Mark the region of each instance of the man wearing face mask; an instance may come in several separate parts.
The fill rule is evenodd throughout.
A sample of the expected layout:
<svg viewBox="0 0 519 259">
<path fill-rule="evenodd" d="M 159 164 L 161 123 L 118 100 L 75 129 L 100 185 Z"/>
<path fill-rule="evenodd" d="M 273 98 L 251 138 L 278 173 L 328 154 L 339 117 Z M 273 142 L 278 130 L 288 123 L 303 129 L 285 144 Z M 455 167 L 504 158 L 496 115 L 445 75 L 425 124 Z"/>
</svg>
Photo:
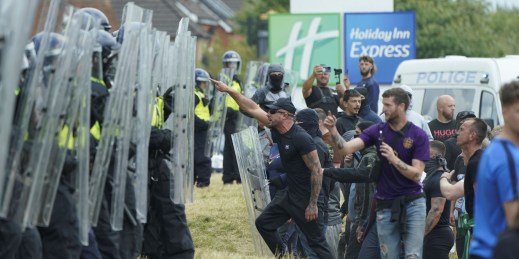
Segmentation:
<svg viewBox="0 0 519 259">
<path fill-rule="evenodd" d="M 285 92 L 285 86 L 283 81 L 284 77 L 284 69 L 282 65 L 278 64 L 270 64 L 268 68 L 267 75 L 267 81 L 265 85 L 258 89 L 255 93 L 251 98 L 254 102 L 258 104 L 261 108 L 265 109 L 265 105 L 274 103 L 277 99 L 282 98 L 290 98 L 289 94 Z"/>
</svg>

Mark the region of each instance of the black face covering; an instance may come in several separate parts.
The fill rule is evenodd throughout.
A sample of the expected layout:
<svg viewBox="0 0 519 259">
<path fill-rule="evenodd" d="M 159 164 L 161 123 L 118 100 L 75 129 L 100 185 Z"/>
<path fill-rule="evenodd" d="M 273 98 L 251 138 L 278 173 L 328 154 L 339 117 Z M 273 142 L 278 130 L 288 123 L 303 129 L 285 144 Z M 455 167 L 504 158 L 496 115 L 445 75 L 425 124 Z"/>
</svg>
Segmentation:
<svg viewBox="0 0 519 259">
<path fill-rule="evenodd" d="M 283 81 L 283 75 L 276 75 L 273 74 L 269 75 L 269 81 L 271 86 L 272 86 L 271 90 L 274 92 L 278 92 L 282 89 Z"/>
<path fill-rule="evenodd" d="M 435 159 L 431 159 L 431 160 L 425 162 L 425 166 L 424 170 L 428 175 L 433 173 L 437 170 L 438 166 L 438 165 Z"/>
</svg>

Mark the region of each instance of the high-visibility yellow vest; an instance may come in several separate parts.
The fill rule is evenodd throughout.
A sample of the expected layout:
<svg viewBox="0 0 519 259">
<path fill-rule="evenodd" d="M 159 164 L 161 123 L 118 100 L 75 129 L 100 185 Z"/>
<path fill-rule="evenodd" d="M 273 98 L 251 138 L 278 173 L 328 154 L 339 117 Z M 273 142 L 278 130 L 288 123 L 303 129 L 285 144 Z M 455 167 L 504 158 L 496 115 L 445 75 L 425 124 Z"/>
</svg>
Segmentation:
<svg viewBox="0 0 519 259">
<path fill-rule="evenodd" d="M 96 121 L 92 127 L 90 129 L 90 133 L 96 140 L 100 140 L 101 134 L 101 127 L 99 123 L 99 121 Z"/>
<path fill-rule="evenodd" d="M 227 107 L 237 111 L 239 110 L 239 106 L 237 102 L 230 96 L 227 96 L 226 99 L 226 103 Z M 236 81 L 234 79 L 230 87 L 232 88 L 240 93 L 241 93 L 241 87 L 239 83 Z"/>
<path fill-rule="evenodd" d="M 58 143 L 59 147 L 65 147 L 70 150 L 74 149 L 74 137 L 72 133 L 71 132 L 70 137 L 67 142 L 67 137 L 69 130 L 69 129 L 68 125 L 64 125 L 60 132 L 58 136 Z"/>
<path fill-rule="evenodd" d="M 162 96 L 158 96 L 157 98 L 156 96 L 156 104 L 154 105 L 152 117 L 152 123 L 151 121 L 152 126 L 154 126 L 160 129 L 164 126 L 164 101 Z"/>
<path fill-rule="evenodd" d="M 195 89 L 195 94 L 199 100 L 198 104 L 195 107 L 195 115 L 201 119 L 205 121 L 209 121 L 210 119 L 210 113 L 208 105 L 204 105 L 203 99 L 205 98 L 205 95 L 197 89 Z"/>
</svg>

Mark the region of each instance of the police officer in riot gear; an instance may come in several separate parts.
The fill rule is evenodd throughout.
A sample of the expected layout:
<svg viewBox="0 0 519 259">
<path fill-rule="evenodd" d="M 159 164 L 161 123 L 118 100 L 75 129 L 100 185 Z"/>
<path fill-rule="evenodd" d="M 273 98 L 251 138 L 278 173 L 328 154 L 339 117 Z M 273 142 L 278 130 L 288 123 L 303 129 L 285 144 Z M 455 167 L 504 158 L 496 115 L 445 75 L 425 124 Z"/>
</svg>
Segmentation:
<svg viewBox="0 0 519 259">
<path fill-rule="evenodd" d="M 96 154 L 97 146 L 101 136 L 101 127 L 103 123 L 105 109 L 109 96 L 109 89 L 113 80 L 113 73 L 115 70 L 115 65 L 120 48 L 120 44 L 116 42 L 112 35 L 104 30 L 98 30 L 92 61 L 91 88 L 91 114 L 90 121 L 91 125 L 90 132 L 90 164 L 93 165 Z M 89 245 L 82 247 L 82 258 L 100 258 L 101 254 L 98 247 L 98 243 L 95 235 L 92 230 L 89 234 Z M 100 239 L 102 246 L 108 242 L 104 242 L 108 237 L 101 234 Z"/>
<path fill-rule="evenodd" d="M 211 174 L 211 159 L 206 156 L 203 151 L 206 143 L 210 117 L 209 102 L 205 95 L 206 92 L 210 83 L 209 75 L 204 69 L 196 68 L 195 72 L 195 137 L 194 168 L 196 186 L 201 188 L 209 186 Z"/>
<path fill-rule="evenodd" d="M 227 96 L 226 100 L 227 110 L 226 119 L 224 128 L 225 140 L 223 158 L 223 175 L 222 179 L 225 184 L 230 184 L 234 181 L 241 184 L 241 179 L 239 173 L 231 135 L 236 132 L 239 106 L 231 97 Z M 239 92 L 242 92 L 241 82 L 237 76 L 241 68 L 241 56 L 235 51 L 231 50 L 224 53 L 222 60 L 223 67 L 234 69 L 236 72 L 231 80 L 229 80 L 229 86 Z"/>
<path fill-rule="evenodd" d="M 171 178 L 171 166 L 170 155 L 172 132 L 167 129 L 163 129 L 164 122 L 168 119 L 172 111 L 172 99 L 173 89 L 169 88 L 163 95 L 156 98 L 156 103 L 153 110 L 152 127 L 149 145 L 149 193 L 150 201 L 148 213 L 148 220 L 144 227 L 144 240 L 142 246 L 142 256 L 152 259 L 169 258 L 190 259 L 194 258 L 194 244 L 187 223 L 185 212 L 185 208 L 183 204 L 174 204 L 170 197 L 171 181 L 176 180 Z"/>
</svg>

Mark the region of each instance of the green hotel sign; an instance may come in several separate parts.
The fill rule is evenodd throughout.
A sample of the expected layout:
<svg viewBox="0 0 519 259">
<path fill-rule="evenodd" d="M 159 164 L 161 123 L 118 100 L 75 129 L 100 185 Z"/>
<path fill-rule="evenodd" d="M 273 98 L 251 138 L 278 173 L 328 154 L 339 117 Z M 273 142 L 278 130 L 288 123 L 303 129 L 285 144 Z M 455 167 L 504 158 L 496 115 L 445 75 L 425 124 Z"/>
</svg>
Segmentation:
<svg viewBox="0 0 519 259">
<path fill-rule="evenodd" d="M 303 80 L 307 78 L 316 64 L 325 64 L 334 68 L 341 68 L 340 33 L 340 14 L 277 14 L 269 16 L 269 43 L 270 63 L 279 63 L 294 71 L 299 71 L 299 78 Z M 331 77 L 330 84 L 335 81 Z"/>
</svg>

